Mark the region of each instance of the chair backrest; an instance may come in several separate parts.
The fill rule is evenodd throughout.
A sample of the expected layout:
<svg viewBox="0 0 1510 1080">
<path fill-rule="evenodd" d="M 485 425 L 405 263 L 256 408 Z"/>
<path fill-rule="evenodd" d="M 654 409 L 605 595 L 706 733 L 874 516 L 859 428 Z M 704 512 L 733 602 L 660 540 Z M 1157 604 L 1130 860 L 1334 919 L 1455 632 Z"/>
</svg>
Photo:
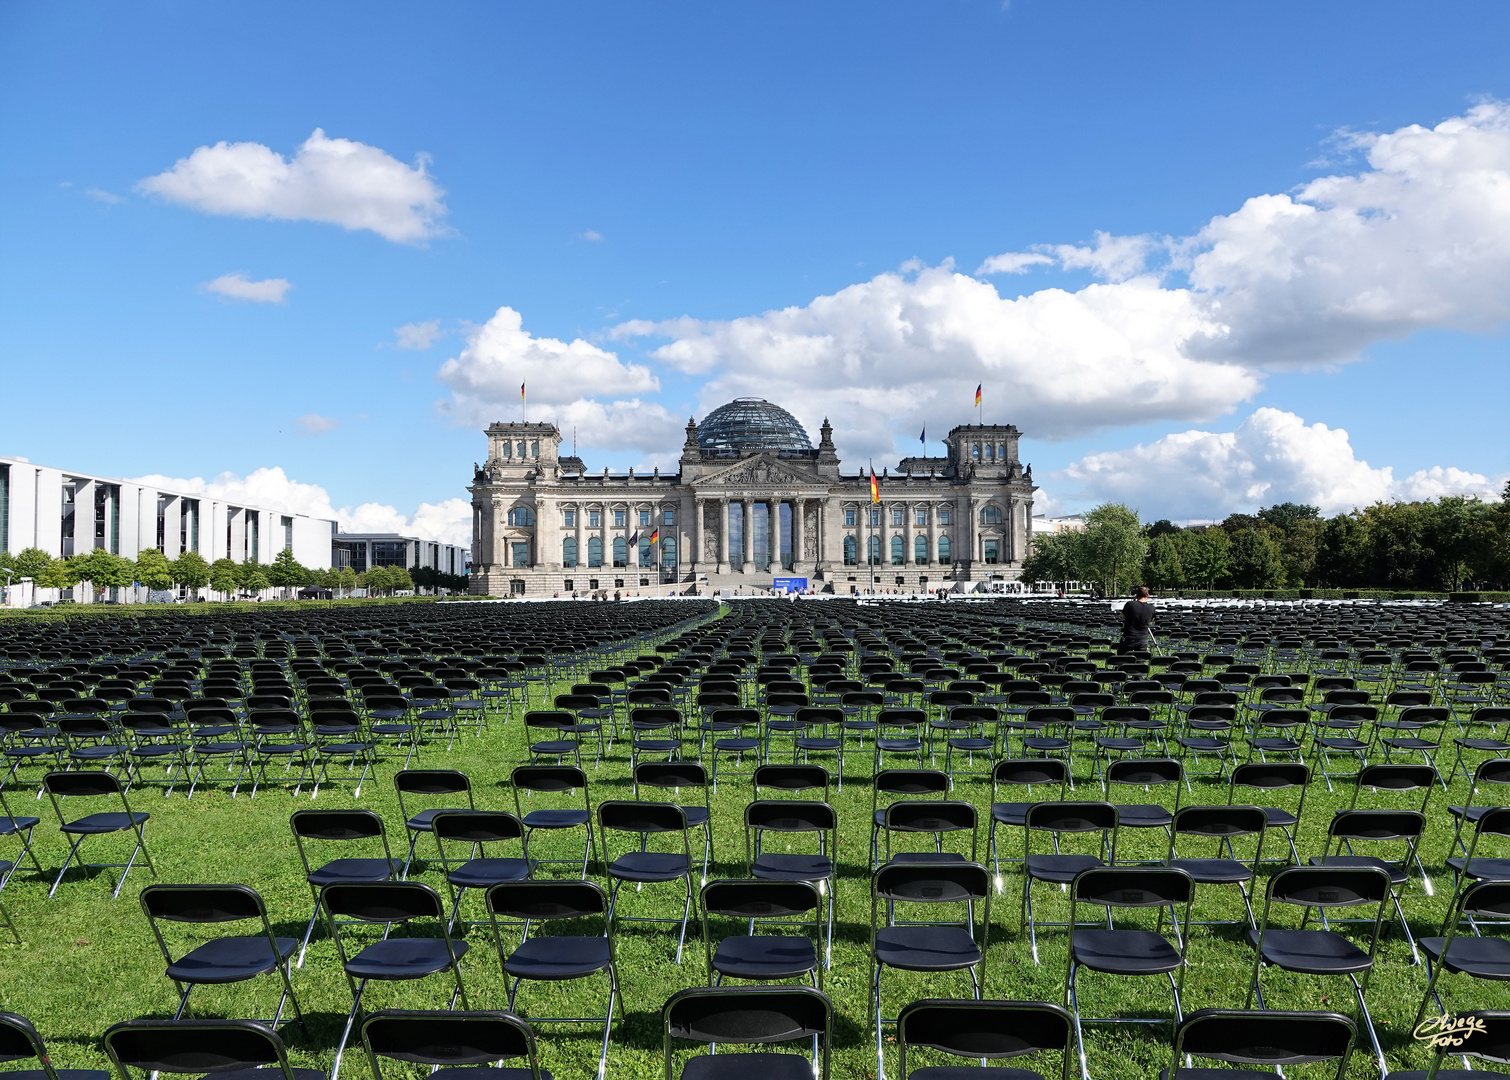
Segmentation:
<svg viewBox="0 0 1510 1080">
<path fill-rule="evenodd" d="M 746 829 L 783 832 L 827 832 L 837 828 L 837 813 L 828 802 L 779 799 L 775 800 L 756 800 L 746 804 L 744 813 Z"/>
<path fill-rule="evenodd" d="M 1181 763 L 1174 759 L 1139 759 L 1123 758 L 1108 763 L 1105 773 L 1106 783 L 1149 787 L 1170 784 L 1178 785 L 1184 779 Z"/>
<path fill-rule="evenodd" d="M 900 795 L 946 794 L 951 788 L 947 774 L 938 769 L 888 769 L 876 772 L 873 783 L 873 791 L 878 798 L 881 793 Z"/>
<path fill-rule="evenodd" d="M 828 997 L 818 990 L 797 986 L 741 986 L 737 987 L 699 987 L 680 991 L 667 1000 L 662 1012 L 664 1054 L 667 1077 L 672 1075 L 673 1039 L 708 1044 L 766 1044 L 818 1038 L 821 1045 L 821 1061 L 817 1070 L 817 1080 L 828 1080 L 833 1007 Z"/>
<path fill-rule="evenodd" d="M 1110 908 L 1138 908 L 1189 905 L 1194 893 L 1194 883 L 1190 874 L 1183 869 L 1167 867 L 1097 867 L 1083 871 L 1075 877 L 1072 887 L 1073 903 L 1090 903 Z"/>
<path fill-rule="evenodd" d="M 1371 904 L 1383 905 L 1390 895 L 1390 879 L 1387 870 L 1374 866 L 1292 866 L 1281 869 L 1269 880 L 1268 901 L 1304 907 L 1333 908 Z"/>
<path fill-rule="evenodd" d="M 1344 1076 L 1356 1036 L 1354 1021 L 1338 1014 L 1319 1012 L 1291 1012 L 1265 1009 L 1253 1011 L 1211 1008 L 1188 1014 L 1176 1032 L 1169 1075 L 1174 1077 L 1182 1067 L 1185 1055 L 1222 1061 L 1240 1065 L 1288 1066 L 1332 1060 L 1338 1060 L 1337 1080 Z"/>
<path fill-rule="evenodd" d="M 1256 835 L 1262 838 L 1267 826 L 1267 816 L 1261 808 L 1254 806 L 1232 805 L 1183 806 L 1174 813 L 1173 834 L 1223 839 L 1247 835 Z"/>
<path fill-rule="evenodd" d="M 335 883 L 324 886 L 321 894 L 323 904 L 332 915 L 362 921 L 391 923 L 423 918 L 445 919 L 445 904 L 429 884 L 411 881 Z"/>
<path fill-rule="evenodd" d="M 759 879 L 722 879 L 708 882 L 701 890 L 702 907 L 705 913 L 750 920 L 784 917 L 819 911 L 823 902 L 815 885 L 805 881 L 778 881 Z"/>
<path fill-rule="evenodd" d="M 680 761 L 640 762 L 634 768 L 633 780 L 636 787 L 642 785 L 660 788 L 688 788 L 701 789 L 707 794 L 709 787 L 709 778 L 707 768 L 698 762 Z"/>
<path fill-rule="evenodd" d="M 256 890 L 247 885 L 189 884 L 152 884 L 144 888 L 140 895 L 141 908 L 150 919 L 195 924 L 208 924 L 267 918 L 264 902 Z"/>
<path fill-rule="evenodd" d="M 1066 833 L 1103 832 L 1115 830 L 1117 826 L 1117 808 L 1108 802 L 1079 802 L 1067 801 L 1038 803 L 1029 808 L 1025 817 L 1026 828 L 1029 833 L 1036 830 L 1062 834 Z"/>
<path fill-rule="evenodd" d="M 521 790 L 553 792 L 569 791 L 587 788 L 587 779 L 585 771 L 578 767 L 557 765 L 528 765 L 515 768 L 511 774 L 511 783 L 516 793 Z"/>
<path fill-rule="evenodd" d="M 609 904 L 607 893 L 595 882 L 584 880 L 556 880 L 542 879 L 500 883 L 488 888 L 486 903 L 492 916 L 510 919 L 539 921 L 572 919 L 607 915 Z"/>
<path fill-rule="evenodd" d="M 952 903 L 988 899 L 992 892 L 989 874 L 981 864 L 948 862 L 932 863 L 885 863 L 874 871 L 872 878 L 872 896 L 881 900 L 924 903 Z"/>
<path fill-rule="evenodd" d="M 103 1037 L 107 1053 L 123 1077 L 129 1077 L 131 1067 L 146 1073 L 204 1074 L 266 1067 L 272 1077 L 280 1070 L 286 1080 L 295 1080 L 282 1039 L 268 1026 L 254 1020 L 141 1020 L 121 1022 L 108 1029 Z"/>
<path fill-rule="evenodd" d="M 338 841 L 385 837 L 383 821 L 374 811 L 362 809 L 326 810 L 321 809 L 296 810 L 290 817 L 290 825 L 297 838 Z"/>
<path fill-rule="evenodd" d="M 506 811 L 461 809 L 440 811 L 433 816 L 432 825 L 435 836 L 440 840 L 450 840 L 469 843 L 486 843 L 499 842 L 523 838 L 525 833 L 524 827 L 519 817 Z"/>
<path fill-rule="evenodd" d="M 468 777 L 462 771 L 445 769 L 403 769 L 394 774 L 394 781 L 397 791 L 401 793 L 435 795 L 468 793 L 470 803 L 471 787 Z"/>
<path fill-rule="evenodd" d="M 996 763 L 992 769 L 993 800 L 996 787 L 1003 785 L 1020 786 L 1031 786 L 1041 784 L 1058 784 L 1061 788 L 1061 795 L 1067 787 L 1069 775 L 1068 765 L 1062 758 L 1031 758 L 1027 759 L 1006 759 Z"/>
<path fill-rule="evenodd" d="M 1365 809 L 1349 809 L 1336 812 L 1328 828 L 1329 836 L 1342 841 L 1368 840 L 1387 841 L 1409 840 L 1413 842 L 1419 839 L 1425 827 L 1427 817 L 1419 811 L 1408 811 Z"/>
<path fill-rule="evenodd" d="M 49 1080 L 57 1080 L 57 1075 L 52 1066 L 43 1040 L 30 1021 L 19 1014 L 0 1011 L 0 1063 L 35 1058 L 42 1067 L 42 1071 Z"/>
<path fill-rule="evenodd" d="M 1231 785 L 1233 789 L 1241 787 L 1257 788 L 1265 790 L 1277 790 L 1292 787 L 1304 788 L 1309 782 L 1311 774 L 1310 766 L 1302 762 L 1245 762 L 1235 767 L 1232 772 Z"/>
<path fill-rule="evenodd" d="M 898 1018 L 898 1037 L 902 1077 L 909 1075 L 907 1057 L 910 1049 L 924 1047 L 957 1057 L 970 1058 L 1006 1059 L 1041 1052 L 1059 1051 L 1064 1057 L 1067 1072 L 1073 1030 L 1072 1017 L 1064 1007 L 1049 1003 L 991 1000 L 953 999 L 922 999 L 905 1006 Z"/>
<path fill-rule="evenodd" d="M 123 794 L 123 787 L 118 778 L 109 772 L 101 770 L 77 770 L 79 771 L 50 772 L 43 777 L 43 788 L 54 798 L 75 797 L 93 797 Z"/>
<path fill-rule="evenodd" d="M 685 832 L 688 828 L 685 810 L 680 806 L 671 803 L 610 800 L 599 803 L 597 810 L 601 829 L 640 833 Z"/>
<path fill-rule="evenodd" d="M 362 1024 L 361 1035 L 375 1079 L 381 1080 L 380 1058 L 446 1067 L 484 1066 L 494 1061 L 525 1057 L 530 1077 L 536 1080 L 541 1076 L 533 1031 L 525 1020 L 505 1011 L 434 1011 L 382 1010 L 369 1015 Z"/>
<path fill-rule="evenodd" d="M 973 831 L 977 825 L 977 814 L 973 805 L 963 801 L 939 801 L 896 802 L 887 807 L 885 818 L 885 828 L 889 830 L 934 833 Z"/>
<path fill-rule="evenodd" d="M 765 787 L 794 792 L 821 789 L 825 792 L 825 802 L 831 777 L 826 767 L 814 764 L 762 764 L 756 766 L 753 776 L 753 786 L 756 790 Z"/>
</svg>

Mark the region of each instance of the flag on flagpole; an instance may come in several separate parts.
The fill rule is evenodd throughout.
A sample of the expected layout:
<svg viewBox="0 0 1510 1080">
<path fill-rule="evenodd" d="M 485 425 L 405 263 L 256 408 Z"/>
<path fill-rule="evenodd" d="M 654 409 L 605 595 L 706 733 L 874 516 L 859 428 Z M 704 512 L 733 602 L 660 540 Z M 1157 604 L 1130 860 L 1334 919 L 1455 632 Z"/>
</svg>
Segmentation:
<svg viewBox="0 0 1510 1080">
<path fill-rule="evenodd" d="M 870 478 L 871 500 L 872 504 L 880 504 L 879 486 L 877 478 L 872 466 L 870 474 Z"/>
<path fill-rule="evenodd" d="M 649 541 L 652 546 L 658 542 L 659 538 L 659 532 L 658 527 L 653 530 L 649 538 Z"/>
<path fill-rule="evenodd" d="M 920 442 L 926 446 L 926 426 L 924 426 L 920 433 Z"/>
<path fill-rule="evenodd" d="M 980 407 L 982 400 L 982 392 L 983 384 L 978 384 L 975 394 L 974 403 L 976 407 Z"/>
<path fill-rule="evenodd" d="M 525 393 L 526 387 L 526 383 L 522 381 L 521 386 L 521 400 L 524 400 L 526 395 Z"/>
<path fill-rule="evenodd" d="M 628 546 L 633 547 L 638 544 L 639 536 L 638 529 L 632 532 L 627 541 Z"/>
</svg>

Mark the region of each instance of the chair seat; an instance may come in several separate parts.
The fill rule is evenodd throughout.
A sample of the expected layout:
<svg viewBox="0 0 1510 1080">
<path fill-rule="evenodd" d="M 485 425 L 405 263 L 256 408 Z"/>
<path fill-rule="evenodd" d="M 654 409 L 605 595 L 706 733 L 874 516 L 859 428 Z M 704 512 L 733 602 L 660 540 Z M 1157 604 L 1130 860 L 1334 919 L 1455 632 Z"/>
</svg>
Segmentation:
<svg viewBox="0 0 1510 1080">
<path fill-rule="evenodd" d="M 1239 1076 L 1246 1080 L 1283 1080 L 1281 1073 L 1270 1071 L 1262 1071 L 1236 1067 L 1229 1068 L 1213 1067 L 1181 1067 L 1175 1071 L 1172 1078 L 1168 1070 L 1160 1070 L 1160 1080 L 1232 1080 Z M 1404 1074 L 1391 1071 L 1389 1075 L 1396 1078 Z M 1477 1077 L 1483 1074 L 1473 1074 Z"/>
<path fill-rule="evenodd" d="M 993 803 L 991 809 L 991 816 L 994 821 L 1004 824 L 1021 827 L 1025 827 L 1027 811 L 1035 803 L 1023 802 L 1004 802 L 1002 803 Z"/>
<path fill-rule="evenodd" d="M 88 815 L 80 819 L 62 824 L 60 828 L 63 833 L 89 835 L 122 831 L 145 823 L 150 817 L 149 813 L 135 812 L 129 814 L 122 812 L 102 812 Z"/>
<path fill-rule="evenodd" d="M 1141 751 L 1144 747 L 1143 740 L 1127 737 L 1100 737 L 1095 740 L 1095 744 L 1099 749 L 1119 751 Z"/>
<path fill-rule="evenodd" d="M 1176 742 L 1185 749 L 1197 752 L 1223 752 L 1230 749 L 1230 743 L 1224 740 L 1212 737 L 1198 736 L 1187 736 L 1178 738 Z M 1188 1069 L 1181 1072 L 1188 1072 Z"/>
<path fill-rule="evenodd" d="M 530 752 L 535 755 L 560 755 L 573 754 L 577 753 L 578 743 L 574 740 L 551 740 L 531 744 Z"/>
<path fill-rule="evenodd" d="M 1453 741 L 1463 749 L 1501 753 L 1510 752 L 1510 744 L 1502 740 L 1487 738 L 1460 738 Z"/>
<path fill-rule="evenodd" d="M 586 809 L 542 809 L 531 811 L 524 816 L 523 823 L 528 829 L 560 829 L 578 827 L 588 824 L 590 815 Z"/>
<path fill-rule="evenodd" d="M 1044 1080 L 1043 1075 L 1036 1071 L 1018 1068 L 1005 1068 L 958 1065 L 924 1067 L 910 1071 L 906 1080 Z"/>
<path fill-rule="evenodd" d="M 408 829 L 418 832 L 433 832 L 433 819 L 438 814 L 456 812 L 467 812 L 465 808 L 434 808 L 421 811 L 410 817 L 406 823 Z"/>
<path fill-rule="evenodd" d="M 795 740 L 796 749 L 817 752 L 831 752 L 839 750 L 842 745 L 842 740 L 837 738 L 819 737 L 802 737 Z"/>
<path fill-rule="evenodd" d="M 1449 806 L 1448 811 L 1453 817 L 1462 818 L 1471 823 L 1475 823 L 1487 812 L 1496 807 L 1486 806 Z"/>
<path fill-rule="evenodd" d="M 1131 828 L 1149 828 L 1168 827 L 1173 823 L 1173 817 L 1171 811 L 1155 804 L 1117 805 L 1119 826 Z"/>
<path fill-rule="evenodd" d="M 300 943 L 294 938 L 277 938 L 278 953 L 276 957 L 267 938 L 246 936 L 220 938 L 204 943 L 168 966 L 166 973 L 170 979 L 188 983 L 220 984 L 243 981 L 273 970 L 293 953 Z"/>
<path fill-rule="evenodd" d="M 885 752 L 898 752 L 911 753 L 920 751 L 922 746 L 922 739 L 915 737 L 893 737 L 891 738 L 878 738 L 876 744 L 878 749 Z"/>
<path fill-rule="evenodd" d="M 55 1069 L 51 1075 L 60 1080 L 114 1080 L 112 1074 L 103 1070 L 81 1069 Z M 6 1080 L 49 1080 L 49 1074 L 42 1070 L 21 1070 L 5 1072 Z M 298 1072 L 309 1072 L 311 1076 L 298 1078 L 298 1080 L 316 1080 L 325 1075 L 317 1070 L 294 1070 Z M 1491 1074 L 1475 1074 L 1475 1077 L 1489 1076 Z M 265 1076 L 257 1080 L 268 1080 Z"/>
<path fill-rule="evenodd" d="M 0 817 L 0 836 L 10 835 L 31 829 L 40 823 L 40 819 L 36 817 L 23 816 L 19 817 Z"/>
<path fill-rule="evenodd" d="M 689 1059 L 680 1074 L 681 1080 L 812 1080 L 814 1074 L 811 1059 L 797 1054 L 774 1052 L 753 1052 L 749 1053 L 720 1053 L 716 1055 L 702 1055 Z M 1489 1074 L 1474 1074 L 1481 1077 Z"/>
<path fill-rule="evenodd" d="M 966 856 L 960 853 L 948 852 L 897 852 L 890 855 L 890 862 L 917 864 L 944 863 L 963 863 L 968 861 Z"/>
<path fill-rule="evenodd" d="M 1430 751 L 1438 749 L 1439 743 L 1417 738 L 1407 737 L 1387 738 L 1380 741 L 1393 749 L 1415 751 Z"/>
<path fill-rule="evenodd" d="M 334 860 L 325 864 L 308 875 L 308 882 L 317 889 L 329 884 L 338 883 L 388 881 L 393 870 L 387 859 L 352 858 Z"/>
<path fill-rule="evenodd" d="M 1355 738 L 1343 737 L 1317 737 L 1312 740 L 1315 745 L 1331 750 L 1346 752 L 1360 752 L 1367 749 L 1368 744 Z"/>
<path fill-rule="evenodd" d="M 638 751 L 646 753 L 667 753 L 679 750 L 681 746 L 680 740 L 674 739 L 652 738 L 641 738 L 633 740 L 633 748 Z"/>
<path fill-rule="evenodd" d="M 345 971 L 355 979 L 407 980 L 449 969 L 451 965 L 451 954 L 442 938 L 393 938 L 371 944 L 346 962 Z M 458 961 L 465 955 L 469 944 L 459 940 L 452 943 Z"/>
<path fill-rule="evenodd" d="M 714 740 L 714 748 L 720 751 L 732 753 L 743 753 L 755 750 L 759 747 L 759 740 L 752 737 L 732 737 L 730 738 L 722 738 Z"/>
<path fill-rule="evenodd" d="M 1268 930 L 1263 938 L 1262 956 L 1265 961 L 1286 971 L 1315 975 L 1334 975 L 1363 972 L 1369 969 L 1371 961 L 1367 953 L 1336 933 L 1324 930 L 1282 930 Z M 1259 932 L 1251 929 L 1248 933 L 1250 944 L 1258 944 Z"/>
<path fill-rule="evenodd" d="M 1104 862 L 1096 856 L 1067 854 L 1053 855 L 1029 855 L 1025 862 L 1025 869 L 1030 878 L 1047 882 L 1065 884 L 1071 883 L 1077 875 L 1085 870 L 1103 866 Z"/>
<path fill-rule="evenodd" d="M 948 746 L 954 750 L 972 752 L 980 752 L 992 749 L 994 745 L 993 740 L 979 737 L 962 736 L 949 738 L 947 742 Z"/>
<path fill-rule="evenodd" d="M 1251 867 L 1231 859 L 1217 858 L 1183 858 L 1173 860 L 1171 865 L 1176 868 L 1185 870 L 1197 884 L 1228 884 L 1248 882 L 1253 875 Z"/>
<path fill-rule="evenodd" d="M 520 858 L 481 858 L 468 861 L 449 873 L 446 880 L 457 888 L 486 888 L 499 883 L 523 880 L 529 878 L 533 865 L 532 861 Z"/>
<path fill-rule="evenodd" d="M 1459 873 L 1465 873 L 1470 878 L 1477 880 L 1488 880 L 1499 881 L 1510 880 L 1510 859 L 1498 858 L 1474 858 L 1467 866 L 1465 871 L 1464 859 L 1460 857 L 1446 859 L 1446 865 Z"/>
<path fill-rule="evenodd" d="M 1510 1080 L 1510 1073 L 1459 1069 L 1442 1069 L 1435 1074 L 1435 1080 Z M 1393 1080 L 1428 1080 L 1429 1073 L 1425 1070 L 1392 1071 L 1388 1075 Z"/>
<path fill-rule="evenodd" d="M 766 880 L 805 881 L 813 882 L 830 879 L 834 876 L 835 868 L 831 859 L 823 855 L 761 853 L 751 865 L 751 877 Z"/>
<path fill-rule="evenodd" d="M 1258 737 L 1250 740 L 1251 746 L 1258 751 L 1274 753 L 1299 753 L 1302 745 L 1297 741 L 1292 739 L 1279 737 Z"/>
<path fill-rule="evenodd" d="M 534 1074 L 529 1068 L 520 1068 L 485 1066 L 472 1066 L 438 1070 L 429 1075 L 429 1080 L 533 1080 Z M 549 1071 L 542 1068 L 539 1072 L 540 1080 L 554 1080 Z"/>
<path fill-rule="evenodd" d="M 877 929 L 875 936 L 875 954 L 880 963 L 899 969 L 917 971 L 948 971 L 968 968 L 981 961 L 981 950 L 966 931 L 957 927 L 921 926 L 897 926 Z"/>
<path fill-rule="evenodd" d="M 608 867 L 608 876 L 618 879 L 645 883 L 671 881 L 687 876 L 690 870 L 687 858 L 682 854 L 653 852 L 631 852 L 620 856 Z"/>
<path fill-rule="evenodd" d="M 806 937 L 788 936 L 746 936 L 726 938 L 719 943 L 712 960 L 713 969 L 728 977 L 759 980 L 798 979 L 817 967 L 818 957 L 812 941 Z"/>
<path fill-rule="evenodd" d="M 1266 826 L 1272 828 L 1291 828 L 1298 824 L 1298 820 L 1294 814 L 1286 810 L 1279 808 L 1264 807 Z"/>
<path fill-rule="evenodd" d="M 1023 739 L 1023 746 L 1029 750 L 1044 752 L 1052 752 L 1068 750 L 1071 744 L 1068 739 L 1057 737 L 1035 736 Z"/>
<path fill-rule="evenodd" d="M 1177 949 L 1159 933 L 1141 930 L 1077 930 L 1073 936 L 1071 952 L 1073 960 L 1082 966 L 1101 972 L 1130 975 L 1147 975 L 1171 972 L 1179 967 L 1180 955 Z"/>
<path fill-rule="evenodd" d="M 1467 974 L 1473 977 L 1501 981 L 1510 980 L 1510 940 L 1499 938 L 1461 936 L 1453 939 L 1445 960 L 1445 967 L 1450 972 Z M 1418 943 L 1434 962 L 1443 962 L 1442 952 L 1447 938 L 1438 936 L 1417 939 Z"/>
<path fill-rule="evenodd" d="M 541 937 L 526 940 L 508 956 L 503 965 L 504 971 L 508 976 L 534 980 L 565 980 L 579 978 L 608 968 L 611 956 L 608 940 L 603 937 Z"/>
<path fill-rule="evenodd" d="M 708 824 L 710 817 L 709 807 L 696 805 L 682 806 L 688 827 L 701 827 Z"/>
<path fill-rule="evenodd" d="M 1397 887 L 1405 885 L 1408 880 L 1408 874 L 1404 868 L 1387 860 L 1369 856 L 1328 856 L 1324 857 L 1313 857 L 1309 860 L 1310 865 L 1317 866 L 1321 865 L 1343 867 L 1375 867 L 1385 870 L 1390 876 L 1391 884 Z"/>
</svg>

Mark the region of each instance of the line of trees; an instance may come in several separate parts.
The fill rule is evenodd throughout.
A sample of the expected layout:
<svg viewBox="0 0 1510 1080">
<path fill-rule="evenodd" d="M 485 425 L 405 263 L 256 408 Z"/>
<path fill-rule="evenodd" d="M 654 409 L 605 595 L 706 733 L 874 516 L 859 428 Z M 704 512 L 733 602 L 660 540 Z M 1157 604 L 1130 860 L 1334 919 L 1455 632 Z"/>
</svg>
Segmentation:
<svg viewBox="0 0 1510 1080">
<path fill-rule="evenodd" d="M 1382 588 L 1431 591 L 1496 590 L 1510 586 L 1510 487 L 1508 483 L 1497 503 L 1458 495 L 1428 501 L 1383 503 L 1324 518 L 1314 506 L 1287 502 L 1262 508 L 1255 514 L 1234 514 L 1216 525 L 1181 527 L 1166 519 L 1143 525 L 1135 511 L 1122 504 L 1102 504 L 1086 515 L 1086 531 L 1036 536 L 1022 575 L 1027 582 L 1096 581 L 1112 596 L 1139 582 L 1158 589 Z"/>
<path fill-rule="evenodd" d="M 87 582 L 98 594 L 113 588 L 144 587 L 155 592 L 180 587 L 193 596 L 206 587 L 226 599 L 258 594 L 275 587 L 285 595 L 305 586 L 325 587 L 342 596 L 349 596 L 354 589 L 365 588 L 369 595 L 390 595 L 400 590 L 467 591 L 467 578 L 426 568 L 376 567 L 359 574 L 351 568 L 331 569 L 306 568 L 297 562 L 291 550 L 281 551 L 272 563 L 240 562 L 223 557 L 210 564 L 197 552 L 185 552 L 170 560 L 158 549 L 145 549 L 135 561 L 100 549 L 62 559 L 35 547 L 15 553 L 0 553 L 0 566 L 12 571 L 12 584 L 29 577 L 37 588 L 66 589 Z"/>
</svg>

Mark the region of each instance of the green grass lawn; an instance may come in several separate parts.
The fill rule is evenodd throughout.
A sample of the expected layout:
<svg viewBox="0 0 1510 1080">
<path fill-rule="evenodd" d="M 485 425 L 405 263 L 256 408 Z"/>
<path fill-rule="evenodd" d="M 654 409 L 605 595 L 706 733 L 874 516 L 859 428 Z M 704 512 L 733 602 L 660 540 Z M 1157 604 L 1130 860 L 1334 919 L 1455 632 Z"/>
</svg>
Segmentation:
<svg viewBox="0 0 1510 1080">
<path fill-rule="evenodd" d="M 400 763 L 385 760 L 357 798 L 347 782 L 296 798 L 282 783 L 233 799 L 221 788 L 164 797 L 160 786 L 142 785 L 130 793 L 134 808 L 151 813 L 147 835 L 157 874 L 138 864 L 117 901 L 110 898 L 111 873 L 71 872 L 52 901 L 44 898 L 51 879 L 20 869 L 2 896 L 25 942 L 0 946 L 5 969 L 0 1005 L 31 1018 L 49 1043 L 58 1067 L 104 1067 L 101 1034 L 119 1019 L 170 1016 L 177 997 L 136 896 L 149 882 L 244 882 L 263 894 L 279 934 L 300 936 L 312 906 L 287 820 L 294 809 L 363 806 L 382 815 L 397 854 L 408 844 L 391 777 Z M 836 1006 L 835 1077 L 873 1077 L 876 1061 L 865 1010 L 868 992 L 870 753 L 850 754 L 843 791 L 831 795 L 841 819 L 839 888 L 833 965 L 824 983 Z M 625 1078 L 660 1074 L 660 1007 L 672 992 L 707 981 L 700 931 L 694 922 L 683 962 L 675 965 L 675 927 L 639 925 L 618 930 L 618 960 L 625 1006 L 614 1027 L 608 1074 Z M 1033 964 L 1020 914 L 1021 877 L 1005 866 L 986 959 L 986 997 L 1063 1002 L 1067 937 L 1063 928 L 1040 931 L 1041 966 Z M 325 1068 L 352 1000 L 330 937 L 319 933 L 294 981 L 310 1030 L 286 1027 L 296 1064 Z M 1425 1067 L 1429 1057 L 1409 1030 L 1427 981 L 1396 929 L 1387 931 L 1368 998 L 1392 1067 Z M 416 765 L 462 769 L 473 781 L 479 808 L 514 809 L 508 773 L 525 759 L 524 729 L 494 713 L 483 735 L 465 734 L 449 753 L 443 744 L 427 744 Z M 1184 1009 L 1243 1006 L 1253 959 L 1240 926 L 1195 928 L 1184 992 Z M 1100 1078 L 1151 1077 L 1168 1064 L 1169 1025 L 1094 1030 L 1088 1039 L 1091 1075 Z M 1423 853 L 1436 895 L 1411 885 L 1404 904 L 1417 934 L 1433 933 L 1446 914 L 1452 878 L 1442 865 L 1452 833 L 1448 802 L 1462 802 L 1468 786 L 1460 777 L 1449 794 L 1435 793 Z M 1081 1004 L 1089 1016 L 1165 1016 L 1170 1005 L 1162 978 L 1138 980 L 1086 975 L 1081 982 Z M 745 875 L 741 806 L 751 797 L 748 779 L 727 780 L 713 798 L 714 862 L 709 877 Z M 542 1062 L 558 1079 L 594 1075 L 599 1033 L 588 1026 L 541 1025 Z M 1263 980 L 1268 1002 L 1274 1008 L 1352 1010 L 1349 985 L 1269 972 Z M 470 927 L 464 973 L 473 1008 L 504 1008 L 507 993 L 489 928 Z M 195 990 L 191 1016 L 268 1016 L 277 998 L 277 981 L 267 978 L 236 986 Z M 518 1011 L 527 1015 L 601 1012 L 606 979 L 525 986 Z M 918 997 L 968 995 L 964 975 L 912 976 L 890 970 L 885 977 L 885 1014 Z M 34 845 L 45 867 L 57 868 L 66 850 L 47 801 L 32 802 L 35 782 L 7 788 L 14 812 L 42 815 Z M 451 991 L 445 975 L 418 982 L 372 986 L 369 1007 L 443 1008 Z M 1332 795 L 1318 782 L 1308 797 L 1299 843 L 1303 857 L 1322 852 L 1326 821 L 1352 794 L 1344 784 Z M 1449 1009 L 1510 1007 L 1510 993 L 1493 984 L 1446 977 Z M 590 771 L 594 801 L 630 797 L 626 745 Z M 673 884 L 623 892 L 622 915 L 680 911 L 681 889 Z M 1231 889 L 1206 888 L 1198 896 L 1197 918 L 1241 919 L 1242 907 Z M 1161 858 L 1167 841 L 1161 830 L 1122 838 L 1121 857 Z M 118 861 L 130 849 L 123 835 L 90 840 L 85 853 Z M 964 780 L 955 789 L 989 820 L 990 783 Z M 1063 919 L 1069 909 L 1064 893 L 1037 887 L 1040 917 Z M 1226 802 L 1226 785 L 1197 781 L 1185 804 Z M 531 850 L 536 857 L 567 853 L 568 842 L 547 837 Z M 359 1049 L 343 1061 L 342 1076 L 366 1075 L 368 1065 Z M 1351 1076 L 1373 1076 L 1371 1054 L 1355 1054 Z M 1100 798 L 1081 761 L 1077 797 Z M 446 892 L 437 864 L 413 876 Z M 1002 854 L 1021 854 L 1020 833 L 1008 833 Z M 472 893 L 465 910 L 480 919 L 481 897 Z"/>
</svg>

